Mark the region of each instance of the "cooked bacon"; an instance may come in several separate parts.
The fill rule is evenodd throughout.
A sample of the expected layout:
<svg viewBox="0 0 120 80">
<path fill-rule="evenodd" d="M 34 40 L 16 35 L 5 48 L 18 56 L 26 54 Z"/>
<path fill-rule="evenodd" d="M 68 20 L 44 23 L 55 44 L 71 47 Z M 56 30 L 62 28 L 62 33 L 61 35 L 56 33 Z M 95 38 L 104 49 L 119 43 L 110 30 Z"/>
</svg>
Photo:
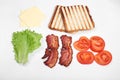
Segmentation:
<svg viewBox="0 0 120 80">
<path fill-rule="evenodd" d="M 69 48 L 63 48 L 61 49 L 61 53 L 60 62 L 58 62 L 62 65 L 66 66 L 66 67 L 70 65 L 68 64 L 70 64 L 72 60 L 72 56 L 73 52 L 72 53 L 72 48 L 68 47 Z"/>
<path fill-rule="evenodd" d="M 49 35 L 46 37 L 47 46 L 49 47 L 46 47 L 51 49 L 52 48 L 58 49 L 59 45 L 58 36 L 56 36 L 53 34 Z"/>
<path fill-rule="evenodd" d="M 58 51 L 57 50 L 59 46 L 58 37 L 52 34 L 50 36 L 49 34 L 46 38 L 47 46 L 45 53 L 45 54 L 42 58 L 42 59 L 47 58 L 47 60 L 43 63 L 46 65 L 51 68 L 54 67 L 57 62 L 58 58 Z"/>
<path fill-rule="evenodd" d="M 45 54 L 42 58 L 42 59 L 47 58 L 47 60 L 43 63 L 46 65 L 51 68 L 54 67 L 57 62 L 58 58 L 58 53 L 57 49 L 46 49 Z"/>
<path fill-rule="evenodd" d="M 66 66 L 66 67 L 69 66 L 72 60 L 73 51 L 71 45 L 72 41 L 72 37 L 66 36 L 67 35 L 62 35 L 61 38 L 62 44 L 61 55 L 60 59 L 59 64 Z"/>
<path fill-rule="evenodd" d="M 72 42 L 72 37 L 68 37 L 67 35 L 62 35 L 61 38 L 62 43 L 62 47 L 70 47 Z"/>
</svg>

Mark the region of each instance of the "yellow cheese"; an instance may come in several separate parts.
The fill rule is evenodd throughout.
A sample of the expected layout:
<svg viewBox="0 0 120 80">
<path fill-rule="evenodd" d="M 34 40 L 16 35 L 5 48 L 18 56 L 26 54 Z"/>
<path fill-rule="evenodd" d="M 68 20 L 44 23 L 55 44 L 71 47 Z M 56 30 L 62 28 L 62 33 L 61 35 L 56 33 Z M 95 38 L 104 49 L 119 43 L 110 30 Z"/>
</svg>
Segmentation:
<svg viewBox="0 0 120 80">
<path fill-rule="evenodd" d="M 34 7 L 30 7 L 32 8 L 29 8 L 23 11 L 22 10 L 19 17 L 20 19 L 20 24 L 21 26 L 32 27 L 40 26 L 41 22 L 44 20 L 45 16 L 39 9 L 40 8 Z"/>
</svg>

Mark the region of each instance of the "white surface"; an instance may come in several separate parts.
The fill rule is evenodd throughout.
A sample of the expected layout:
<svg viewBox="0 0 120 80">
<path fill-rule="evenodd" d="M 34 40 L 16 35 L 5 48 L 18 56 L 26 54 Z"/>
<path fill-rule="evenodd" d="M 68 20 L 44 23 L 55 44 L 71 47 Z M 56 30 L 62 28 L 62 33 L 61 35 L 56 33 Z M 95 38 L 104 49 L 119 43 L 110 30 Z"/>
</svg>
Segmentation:
<svg viewBox="0 0 120 80">
<path fill-rule="evenodd" d="M 82 0 L 32 0 L 0 0 L 0 80 L 120 80 L 120 75 L 119 77 L 120 71 L 120 51 L 119 47 L 120 43 L 120 39 L 119 35 L 120 33 L 119 29 L 120 25 L 120 1 L 118 0 L 86 0 L 88 1 Z M 43 64 L 43 60 L 40 58 L 44 55 L 44 51 L 46 47 L 45 37 L 49 34 L 53 34 L 52 33 L 57 35 L 59 36 L 63 34 L 66 34 L 72 36 L 73 40 L 78 40 L 80 36 L 86 36 L 89 38 L 94 35 L 96 35 L 100 36 L 105 40 L 106 44 L 105 49 L 110 51 L 112 53 L 113 59 L 111 63 L 109 65 L 105 66 L 101 66 L 94 62 L 93 64 L 87 65 L 82 65 L 77 62 L 76 57 L 77 52 L 74 48 L 73 60 L 69 67 L 65 68 L 67 67 L 62 66 L 57 63 L 55 67 L 51 69 Z M 25 65 L 21 65 L 17 63 L 14 59 L 13 47 L 11 43 L 11 41 L 12 33 L 18 31 L 25 29 L 24 27 L 20 27 L 19 24 L 19 20 L 18 16 L 21 10 L 31 7 L 32 6 L 36 6 L 40 8 L 45 14 L 46 18 L 41 26 L 36 28 L 31 28 L 31 30 L 35 30 L 36 32 L 44 34 L 43 35 L 43 37 L 41 41 L 42 42 L 42 46 L 37 50 L 29 56 L 29 62 Z M 91 14 L 94 20 L 95 24 L 95 29 L 94 29 L 90 31 L 79 31 L 78 33 L 72 34 L 68 34 L 63 32 L 59 32 L 48 29 L 48 24 L 53 12 L 54 8 L 57 4 L 63 5 L 84 4 L 88 5 Z"/>
</svg>

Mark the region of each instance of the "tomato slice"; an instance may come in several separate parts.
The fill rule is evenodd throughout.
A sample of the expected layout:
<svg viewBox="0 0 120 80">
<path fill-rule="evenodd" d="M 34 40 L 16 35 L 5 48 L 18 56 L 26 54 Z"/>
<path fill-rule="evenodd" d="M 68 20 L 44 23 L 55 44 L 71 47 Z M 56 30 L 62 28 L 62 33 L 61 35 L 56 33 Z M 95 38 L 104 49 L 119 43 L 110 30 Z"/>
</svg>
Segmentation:
<svg viewBox="0 0 120 80">
<path fill-rule="evenodd" d="M 75 44 L 73 44 L 75 49 L 77 49 L 79 51 L 85 51 L 89 49 L 90 47 L 90 41 L 87 37 L 84 36 L 80 37 L 81 38 L 77 41 L 73 43 Z"/>
<path fill-rule="evenodd" d="M 81 51 L 83 52 L 79 52 L 77 55 L 77 59 L 79 63 L 84 64 L 91 64 L 94 60 L 94 56 L 92 52 L 88 51 Z"/>
<path fill-rule="evenodd" d="M 104 41 L 101 37 L 97 36 L 94 36 L 90 38 L 90 46 L 91 50 L 95 52 L 99 52 L 103 50 L 105 46 L 105 42 Z"/>
<path fill-rule="evenodd" d="M 95 59 L 96 63 L 100 64 L 101 65 L 106 65 L 110 63 L 112 59 L 112 56 L 110 52 L 105 50 L 103 50 L 103 51 L 98 53 L 98 54 L 95 55 Z"/>
</svg>

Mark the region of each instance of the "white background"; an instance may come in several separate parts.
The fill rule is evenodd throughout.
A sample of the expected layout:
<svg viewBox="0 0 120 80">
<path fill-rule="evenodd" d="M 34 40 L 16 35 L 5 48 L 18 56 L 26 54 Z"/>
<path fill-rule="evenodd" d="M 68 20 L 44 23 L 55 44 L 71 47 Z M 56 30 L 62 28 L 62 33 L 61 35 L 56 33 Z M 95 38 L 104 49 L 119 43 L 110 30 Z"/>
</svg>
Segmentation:
<svg viewBox="0 0 120 80">
<path fill-rule="evenodd" d="M 119 77 L 120 71 L 120 51 L 119 47 L 120 43 L 120 36 L 119 38 L 120 30 L 120 1 L 118 0 L 69 0 L 0 0 L 0 80 L 120 80 L 120 75 Z M 59 36 L 60 37 L 63 33 L 72 37 L 73 41 L 78 40 L 80 36 L 86 36 L 89 38 L 94 35 L 101 36 L 105 41 L 105 50 L 107 50 L 111 52 L 113 57 L 112 61 L 109 65 L 105 66 L 101 66 L 94 62 L 92 64 L 88 65 L 83 65 L 78 63 L 76 59 L 76 57 L 77 51 L 73 48 L 74 53 L 72 62 L 69 67 L 65 67 L 60 65 L 57 63 L 55 67 L 51 69 L 43 64 L 44 60 L 40 58 L 44 55 L 45 47 L 46 49 L 46 44 L 45 37 L 49 34 L 55 34 Z M 45 20 L 44 20 L 42 25 L 40 27 L 32 28 L 30 29 L 42 34 L 43 36 L 42 41 L 41 39 L 42 46 L 29 56 L 29 62 L 25 65 L 21 65 L 16 62 L 14 58 L 14 56 L 13 47 L 11 43 L 12 37 L 12 33 L 18 31 L 20 31 L 26 29 L 25 27 L 20 27 L 19 23 L 19 19 L 18 17 L 20 13 L 20 11 L 28 8 L 33 6 L 37 6 L 42 11 L 43 11 L 46 16 Z M 52 15 L 54 8 L 57 4 L 62 5 L 74 5 L 81 4 L 86 5 L 89 7 L 90 11 L 91 14 L 95 23 L 95 27 L 93 30 L 87 31 L 80 31 L 76 33 L 72 34 L 70 34 L 62 32 L 55 31 L 48 29 L 48 24 Z M 61 45 L 61 41 L 59 40 L 59 41 Z"/>
</svg>

